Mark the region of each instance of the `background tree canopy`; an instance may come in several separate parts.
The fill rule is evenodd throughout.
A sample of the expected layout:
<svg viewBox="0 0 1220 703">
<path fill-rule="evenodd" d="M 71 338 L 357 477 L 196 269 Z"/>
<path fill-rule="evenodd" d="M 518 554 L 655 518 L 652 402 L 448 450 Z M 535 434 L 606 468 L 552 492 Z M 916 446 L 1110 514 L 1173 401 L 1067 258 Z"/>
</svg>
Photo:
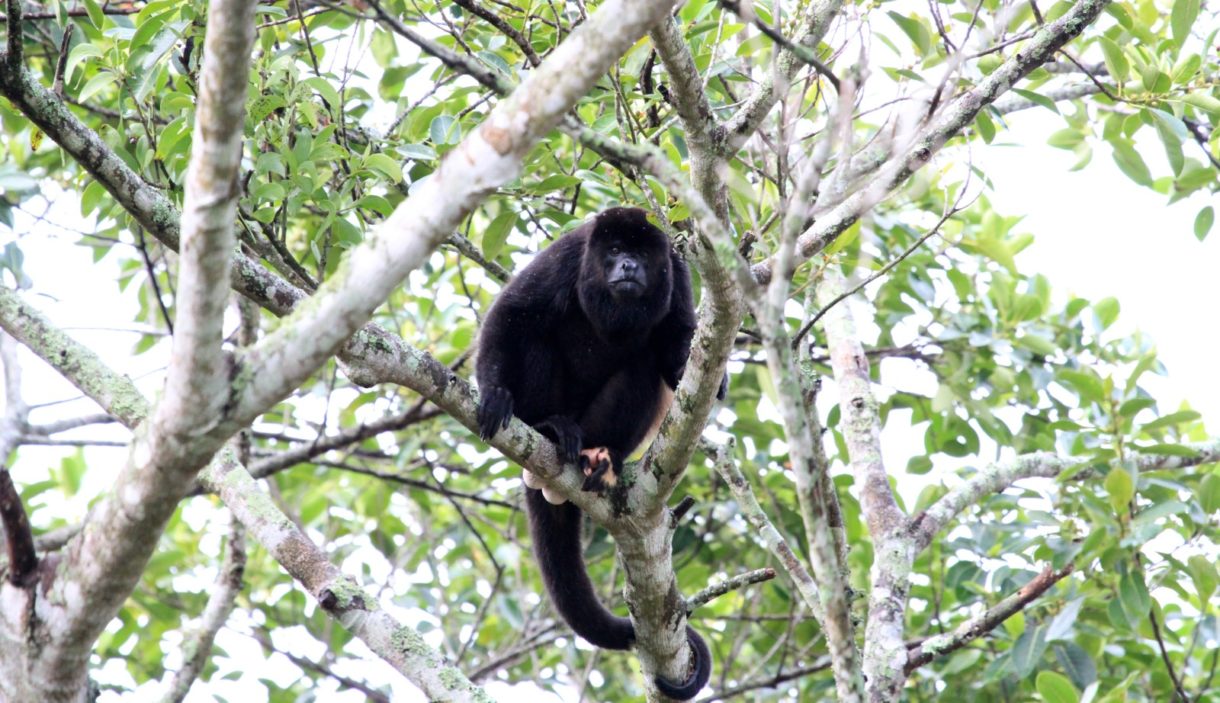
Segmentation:
<svg viewBox="0 0 1220 703">
<path fill-rule="evenodd" d="M 1172 405 L 1148 392 L 1149 378 L 1166 373 L 1148 336 L 1117 332 L 1118 298 L 1076 298 L 1021 259 L 1035 234 L 992 205 L 992 182 L 974 156 L 1006 140 L 1012 114 L 1048 110 L 1058 124 L 1045 143 L 1109 165 L 1166 200 L 1200 203 L 1192 231 L 1148 232 L 1148 242 L 1193 236 L 1214 251 L 1215 207 L 1196 196 L 1220 190 L 1220 71 L 1217 12 L 1199 0 L 931 1 L 385 0 L 182 3 L 6 0 L 1 61 L 0 336 L 7 399 L 1 425 L 0 700 L 351 700 L 526 700 L 549 690 L 563 700 L 662 700 L 651 674 L 685 672 L 684 617 L 709 640 L 716 669 L 700 700 L 794 700 L 1219 701 L 1220 442 L 1190 405 Z M 472 433 L 475 392 L 467 383 L 480 321 L 503 284 L 536 252 L 598 211 L 617 203 L 647 208 L 693 265 L 701 324 L 674 410 L 617 495 L 583 495 L 542 437 L 518 422 L 485 444 Z M 522 464 L 590 514 L 586 559 L 606 602 L 636 620 L 637 652 L 600 652 L 573 638 L 543 595 L 520 507 Z M 107 281 L 84 305 L 127 329 L 62 331 L 53 300 L 80 299 L 86 269 L 67 262 L 59 276 L 31 276 L 48 238 L 88 250 Z M 1165 302 L 1208 346 L 1212 300 Z M 724 404 L 712 399 L 726 363 L 732 386 Z M 42 383 L 47 363 L 78 390 Z M 1215 394 L 1215 378 L 1192 379 L 1197 393 Z M 1080 202 L 1081 209 L 1124 209 L 1124 202 Z M 665 598 L 673 578 L 688 604 Z"/>
</svg>

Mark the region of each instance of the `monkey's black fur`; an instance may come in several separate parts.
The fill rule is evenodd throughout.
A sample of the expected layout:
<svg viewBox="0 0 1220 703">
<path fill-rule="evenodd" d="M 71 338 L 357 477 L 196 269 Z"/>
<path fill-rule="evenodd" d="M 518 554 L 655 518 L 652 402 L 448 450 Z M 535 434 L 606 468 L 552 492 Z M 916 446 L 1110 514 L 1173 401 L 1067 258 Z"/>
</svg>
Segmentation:
<svg viewBox="0 0 1220 703">
<path fill-rule="evenodd" d="M 585 490 L 599 491 L 616 484 L 624 461 L 643 440 L 666 409 L 684 369 L 696 323 L 689 272 L 683 259 L 674 252 L 664 234 L 647 221 L 644 210 L 612 207 L 547 247 L 505 287 L 483 322 L 476 369 L 481 398 L 477 414 L 481 435 L 486 439 L 507 425 L 513 414 L 555 441 L 565 463 L 597 463 L 586 470 Z M 629 649 L 636 639 L 630 619 L 613 615 L 599 601 L 583 562 L 580 511 L 574 504 L 551 505 L 539 490 L 526 488 L 526 500 L 534 549 L 546 587 L 558 612 L 577 634 L 599 648 Z M 711 655 L 702 638 L 690 627 L 686 628 L 695 666 L 688 680 L 676 683 L 657 676 L 656 687 L 668 697 L 687 701 L 706 685 L 711 673 Z M 608 449 L 609 461 L 581 456 L 582 449 Z"/>
</svg>

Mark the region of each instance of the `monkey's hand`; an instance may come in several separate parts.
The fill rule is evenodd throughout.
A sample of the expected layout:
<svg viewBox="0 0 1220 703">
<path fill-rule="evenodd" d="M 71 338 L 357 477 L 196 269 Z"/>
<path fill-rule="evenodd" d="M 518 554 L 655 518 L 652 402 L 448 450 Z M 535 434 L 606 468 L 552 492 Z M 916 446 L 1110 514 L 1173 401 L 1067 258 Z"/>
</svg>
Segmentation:
<svg viewBox="0 0 1220 703">
<path fill-rule="evenodd" d="M 500 430 L 506 428 L 511 421 L 513 408 L 513 398 L 511 392 L 501 386 L 490 386 L 480 390 L 480 399 L 477 411 L 477 419 L 480 438 L 487 441 Z"/>
<path fill-rule="evenodd" d="M 550 439 L 556 444 L 561 461 L 566 464 L 577 462 L 583 440 L 583 434 L 580 427 L 572 418 L 559 415 L 554 415 L 535 425 L 535 429 Z"/>
</svg>

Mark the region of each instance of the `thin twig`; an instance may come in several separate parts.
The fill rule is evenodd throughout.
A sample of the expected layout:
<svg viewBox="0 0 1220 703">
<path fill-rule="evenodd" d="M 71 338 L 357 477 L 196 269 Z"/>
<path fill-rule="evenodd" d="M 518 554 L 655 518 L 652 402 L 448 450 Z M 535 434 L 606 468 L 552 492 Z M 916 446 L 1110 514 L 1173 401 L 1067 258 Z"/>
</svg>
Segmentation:
<svg viewBox="0 0 1220 703">
<path fill-rule="evenodd" d="M 984 612 L 962 623 L 950 633 L 927 638 L 918 646 L 909 650 L 906 664 L 904 668 L 906 674 L 936 659 L 959 649 L 998 626 L 1010 617 L 1021 611 L 1030 603 L 1045 593 L 1056 583 L 1072 573 L 1074 566 L 1070 563 L 1058 572 L 1049 565 L 1037 576 L 1023 587 Z"/>
<path fill-rule="evenodd" d="M 687 599 L 687 611 L 688 615 L 696 608 L 732 591 L 750 585 L 764 582 L 775 578 L 776 574 L 774 568 L 767 567 L 743 573 L 716 584 L 711 585 L 701 590 Z"/>
</svg>

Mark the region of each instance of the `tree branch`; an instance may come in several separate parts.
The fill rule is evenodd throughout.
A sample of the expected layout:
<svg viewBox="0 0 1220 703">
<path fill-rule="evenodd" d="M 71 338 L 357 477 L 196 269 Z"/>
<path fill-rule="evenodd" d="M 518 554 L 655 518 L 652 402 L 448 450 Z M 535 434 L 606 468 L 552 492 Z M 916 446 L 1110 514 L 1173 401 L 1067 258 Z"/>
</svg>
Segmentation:
<svg viewBox="0 0 1220 703">
<path fill-rule="evenodd" d="M 750 571 L 727 579 L 718 583 L 710 585 L 685 600 L 688 616 L 694 609 L 734 590 L 738 590 L 747 586 L 768 581 L 775 578 L 776 572 L 770 567 Z"/>
<path fill-rule="evenodd" d="M 759 504 L 747 480 L 732 458 L 729 447 L 719 447 L 705 441 L 701 447 L 712 458 L 715 469 L 726 482 L 735 498 L 743 516 L 758 533 L 764 548 L 773 553 L 788 573 L 807 607 L 821 623 L 825 617 L 824 608 L 819 595 L 817 584 Z"/>
<path fill-rule="evenodd" d="M 206 486 L 217 493 L 256 540 L 271 552 L 278 562 L 320 602 L 325 610 L 377 654 L 432 698 L 483 703 L 491 700 L 424 642 L 414 630 L 397 622 L 389 613 L 378 607 L 376 600 L 326 560 L 325 554 L 258 487 L 230 449 L 221 450 L 200 477 Z M 147 404 L 129 379 L 108 369 L 82 345 L 50 326 L 44 318 L 11 291 L 0 287 L 0 326 L 26 345 L 127 426 L 139 426 L 144 417 L 107 402 L 117 397 L 147 409 Z M 106 543 L 97 541 L 108 536 L 110 530 L 94 529 L 100 536 L 83 531 L 69 543 L 68 553 L 110 549 Z M 50 585 L 49 601 L 60 608 L 81 607 L 80 603 L 67 603 L 62 577 Z M 79 358 L 92 357 L 88 382 L 79 383 L 65 372 L 80 369 Z M 94 517 L 101 507 L 115 502 L 105 498 L 91 513 L 90 522 L 101 529 L 113 524 L 114 520 L 100 521 Z M 54 672 L 30 672 L 47 680 L 54 680 Z M 86 671 L 83 661 L 79 667 L 65 669 L 65 673 Z M 90 392 L 109 385 L 104 392 Z M 159 531 L 150 540 L 155 543 Z"/>
<path fill-rule="evenodd" d="M 161 703 L 179 703 L 184 700 L 192 684 L 202 672 L 210 656 L 215 637 L 235 607 L 236 598 L 241 589 L 246 560 L 245 541 L 245 529 L 234 516 L 231 521 L 225 553 L 201 618 L 198 629 L 182 646 L 185 659 L 181 668 L 174 673 Z"/>
<path fill-rule="evenodd" d="M 185 185 L 176 305 L 177 317 L 164 391 L 152 417 L 149 443 L 154 449 L 162 442 L 178 442 L 217 422 L 229 401 L 229 373 L 221 350 L 223 318 L 229 295 L 226 284 L 230 257 L 235 241 L 233 228 L 240 189 L 237 179 L 242 153 L 245 105 L 249 79 L 250 54 L 254 39 L 254 0 L 213 0 L 209 3 L 204 53 L 198 81 L 197 112 Z M 188 473 L 197 467 L 184 467 Z"/>
<path fill-rule="evenodd" d="M 1073 571 L 1073 565 L 1069 565 L 1058 571 L 1048 566 L 1030 582 L 1016 592 L 980 614 L 965 621 L 951 632 L 930 637 L 909 651 L 904 667 L 904 673 L 909 674 L 921 666 L 963 647 L 970 642 L 992 630 L 1013 615 L 1024 609 L 1028 604 L 1042 595 L 1055 584 Z"/>
<path fill-rule="evenodd" d="M 953 488 L 922 513 L 913 518 L 908 529 L 914 537 L 916 550 L 921 551 L 929 545 L 932 539 L 966 508 L 980 503 L 988 496 L 1002 492 L 1017 481 L 1034 477 L 1055 478 L 1064 472 L 1081 466 L 1081 460 L 1045 452 L 1039 452 L 1018 456 L 1009 461 L 989 465 L 961 484 Z M 1220 461 L 1220 437 L 1206 442 L 1186 445 L 1195 452 L 1193 456 L 1140 454 L 1134 458 L 1139 471 L 1165 470 L 1191 467 Z M 1082 479 L 1089 477 L 1093 472 L 1086 470 L 1074 473 L 1073 478 Z"/>
<path fill-rule="evenodd" d="M 1017 52 L 977 85 L 943 107 L 938 116 L 914 137 L 902 153 L 887 160 L 888 152 L 884 149 L 865 155 L 852 164 L 851 178 L 856 178 L 877 171 L 871 179 L 852 188 L 853 194 L 838 204 L 828 204 L 829 209 L 818 214 L 815 223 L 801 235 L 797 247 L 799 257 L 806 259 L 821 251 L 861 216 L 923 166 L 955 135 L 972 122 L 979 112 L 1044 62 L 1050 60 L 1059 49 L 1084 31 L 1109 4 L 1110 0 L 1080 0 L 1059 18 L 1043 26 L 1022 50 Z M 766 260 L 753 266 L 754 277 L 762 284 L 770 281 L 773 262 Z"/>
</svg>

